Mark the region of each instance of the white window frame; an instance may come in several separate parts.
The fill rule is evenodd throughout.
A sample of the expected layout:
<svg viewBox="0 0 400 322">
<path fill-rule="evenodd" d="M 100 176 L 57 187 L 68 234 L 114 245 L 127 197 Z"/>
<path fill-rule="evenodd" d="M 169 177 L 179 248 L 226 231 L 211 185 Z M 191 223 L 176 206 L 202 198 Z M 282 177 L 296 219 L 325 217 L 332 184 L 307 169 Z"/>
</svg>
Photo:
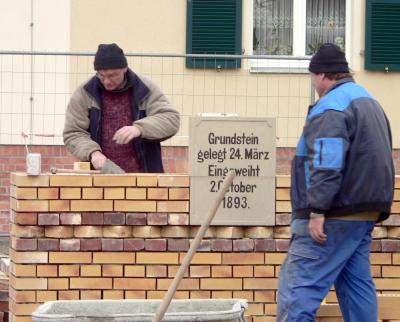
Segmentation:
<svg viewBox="0 0 400 322">
<path fill-rule="evenodd" d="M 288 73 L 308 73 L 308 68 L 310 56 L 305 55 L 306 33 L 306 0 L 293 0 L 293 55 L 292 53 L 293 59 L 250 59 L 249 64 L 250 72 L 265 72 Z M 352 0 L 346 0 L 346 14 L 345 21 L 346 25 L 345 36 L 345 50 L 346 58 L 351 66 L 351 41 L 352 19 L 351 4 Z M 249 16 L 248 23 L 249 21 L 248 29 L 251 33 L 247 36 L 248 42 L 246 47 L 250 49 L 253 56 L 253 22 L 254 18 L 253 14 L 254 8 L 254 0 L 250 0 L 246 2 L 249 6 L 247 9 Z"/>
</svg>

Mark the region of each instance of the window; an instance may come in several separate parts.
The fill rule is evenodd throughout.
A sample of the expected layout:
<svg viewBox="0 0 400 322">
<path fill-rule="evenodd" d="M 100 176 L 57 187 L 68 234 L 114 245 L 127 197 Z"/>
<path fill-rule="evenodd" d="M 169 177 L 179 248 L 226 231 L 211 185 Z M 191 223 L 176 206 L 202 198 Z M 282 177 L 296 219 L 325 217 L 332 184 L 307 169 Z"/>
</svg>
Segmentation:
<svg viewBox="0 0 400 322">
<path fill-rule="evenodd" d="M 292 56 L 296 57 L 309 56 L 316 52 L 323 43 L 330 42 L 335 43 L 344 50 L 346 45 L 346 4 L 346 0 L 253 0 L 253 54 L 260 55 Z M 287 63 L 280 61 L 282 67 L 304 67 L 308 66 L 308 61 L 298 61 L 293 64 L 293 61 L 286 60 Z M 277 67 L 278 60 L 273 60 L 269 67 Z"/>
<path fill-rule="evenodd" d="M 311 55 L 315 53 L 321 45 L 328 42 L 337 44 L 344 52 L 345 48 L 345 0 L 307 0 L 306 13 L 306 55 Z"/>
<path fill-rule="evenodd" d="M 293 0 L 254 0 L 254 11 L 253 46 L 254 54 L 261 55 L 292 55 L 293 49 Z"/>
</svg>

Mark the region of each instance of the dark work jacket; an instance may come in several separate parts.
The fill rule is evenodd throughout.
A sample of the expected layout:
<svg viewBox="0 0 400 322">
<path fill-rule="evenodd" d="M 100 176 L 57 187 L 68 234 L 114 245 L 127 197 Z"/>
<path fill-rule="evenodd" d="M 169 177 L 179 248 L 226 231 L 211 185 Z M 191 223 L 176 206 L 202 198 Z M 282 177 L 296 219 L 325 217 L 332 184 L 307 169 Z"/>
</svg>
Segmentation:
<svg viewBox="0 0 400 322">
<path fill-rule="evenodd" d="M 132 140 L 132 148 L 135 149 L 137 155 L 141 166 L 144 172 L 159 173 L 164 172 L 163 168 L 160 142 L 143 139 L 139 137 Z M 102 105 L 101 96 L 102 86 L 97 77 L 92 77 L 84 87 L 84 88 L 95 100 L 100 108 L 94 107 L 90 108 L 89 116 L 90 120 L 89 131 L 92 139 L 100 145 L 101 145 L 101 109 Z M 132 114 L 135 120 L 139 120 L 146 117 L 146 110 L 139 110 L 139 105 L 149 96 L 149 89 L 137 75 L 130 70 L 127 71 L 127 83 L 126 85 L 131 92 L 132 102 Z"/>
<path fill-rule="evenodd" d="M 309 218 L 310 211 L 325 214 L 325 217 L 346 215 L 364 212 L 380 212 L 379 221 L 385 219 L 389 216 L 394 192 L 394 168 L 392 156 L 392 142 L 389 122 L 383 110 L 377 101 L 362 87 L 354 83 L 353 78 L 347 78 L 337 82 L 314 105 L 310 106 L 303 132 L 298 144 L 292 164 L 291 187 L 291 198 L 293 218 Z"/>
</svg>

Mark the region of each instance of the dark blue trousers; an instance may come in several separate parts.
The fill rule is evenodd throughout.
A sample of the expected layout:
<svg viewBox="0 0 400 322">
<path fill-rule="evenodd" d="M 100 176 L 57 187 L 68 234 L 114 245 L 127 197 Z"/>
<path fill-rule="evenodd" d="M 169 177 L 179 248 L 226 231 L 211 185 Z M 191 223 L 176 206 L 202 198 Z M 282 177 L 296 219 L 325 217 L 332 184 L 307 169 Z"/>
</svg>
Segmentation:
<svg viewBox="0 0 400 322">
<path fill-rule="evenodd" d="M 371 235 L 375 222 L 367 221 L 325 220 L 324 230 L 328 237 L 326 244 L 318 244 L 309 236 L 307 219 L 298 219 L 293 221 L 291 226 L 292 238 L 287 256 L 280 270 L 279 285 L 277 322 L 302 322 L 315 321 L 316 312 L 329 290 L 334 285 L 345 322 L 377 322 L 377 303 L 375 286 L 370 271 L 370 255 Z"/>
</svg>

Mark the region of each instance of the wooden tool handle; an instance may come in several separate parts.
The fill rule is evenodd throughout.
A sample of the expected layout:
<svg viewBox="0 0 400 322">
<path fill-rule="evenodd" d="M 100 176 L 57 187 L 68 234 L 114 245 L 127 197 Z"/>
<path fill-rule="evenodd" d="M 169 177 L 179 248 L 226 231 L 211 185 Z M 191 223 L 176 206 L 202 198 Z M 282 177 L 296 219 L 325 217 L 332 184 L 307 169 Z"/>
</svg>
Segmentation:
<svg viewBox="0 0 400 322">
<path fill-rule="evenodd" d="M 80 174 L 99 174 L 102 172 L 99 170 L 84 170 L 66 169 L 60 169 L 52 167 L 51 169 L 50 167 L 50 171 L 52 174 L 63 173 Z"/>
<path fill-rule="evenodd" d="M 219 206 L 232 183 L 235 176 L 235 173 L 232 169 L 224 180 L 222 186 L 217 195 L 217 197 L 214 203 L 196 235 L 194 240 L 182 263 L 163 300 L 157 311 L 155 316 L 152 322 L 160 322 L 164 316 L 167 310 L 175 292 L 186 271 L 190 264 L 192 259 L 198 248 L 212 220 L 216 213 Z"/>
</svg>

